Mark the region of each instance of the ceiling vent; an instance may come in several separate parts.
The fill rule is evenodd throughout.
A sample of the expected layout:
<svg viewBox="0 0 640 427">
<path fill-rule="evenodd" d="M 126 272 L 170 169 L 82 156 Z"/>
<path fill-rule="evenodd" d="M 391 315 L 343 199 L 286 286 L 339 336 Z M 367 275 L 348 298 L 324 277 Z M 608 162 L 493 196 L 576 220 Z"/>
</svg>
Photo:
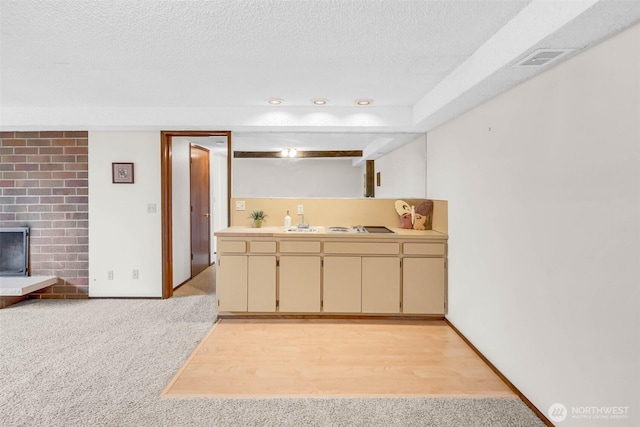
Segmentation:
<svg viewBox="0 0 640 427">
<path fill-rule="evenodd" d="M 538 49 L 516 63 L 513 67 L 540 67 L 546 65 L 550 62 L 554 61 L 572 51 L 572 49 Z"/>
</svg>

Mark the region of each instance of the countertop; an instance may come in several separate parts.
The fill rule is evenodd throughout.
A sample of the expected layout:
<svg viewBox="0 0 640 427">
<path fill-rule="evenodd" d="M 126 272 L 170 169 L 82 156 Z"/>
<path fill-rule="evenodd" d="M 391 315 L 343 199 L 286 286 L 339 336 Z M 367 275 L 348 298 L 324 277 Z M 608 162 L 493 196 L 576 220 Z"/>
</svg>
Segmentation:
<svg viewBox="0 0 640 427">
<path fill-rule="evenodd" d="M 328 226 L 320 226 L 312 228 L 318 228 L 318 232 L 287 232 L 284 227 L 265 227 L 257 228 L 242 226 L 233 226 L 213 233 L 218 237 L 267 237 L 290 238 L 321 238 L 325 239 L 330 238 L 351 239 L 355 238 L 360 239 L 414 239 L 429 239 L 446 240 L 448 235 L 434 230 L 418 230 L 387 227 L 395 233 L 366 233 L 344 232 L 330 232 Z"/>
</svg>

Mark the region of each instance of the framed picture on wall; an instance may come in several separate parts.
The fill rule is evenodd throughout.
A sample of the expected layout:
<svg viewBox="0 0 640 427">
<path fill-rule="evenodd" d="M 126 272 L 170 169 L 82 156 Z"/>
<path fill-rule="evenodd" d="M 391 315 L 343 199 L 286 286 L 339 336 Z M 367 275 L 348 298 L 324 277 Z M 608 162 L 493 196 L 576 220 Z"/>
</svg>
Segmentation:
<svg viewBox="0 0 640 427">
<path fill-rule="evenodd" d="M 134 163 L 113 162 L 112 165 L 112 183 L 134 184 Z"/>
</svg>

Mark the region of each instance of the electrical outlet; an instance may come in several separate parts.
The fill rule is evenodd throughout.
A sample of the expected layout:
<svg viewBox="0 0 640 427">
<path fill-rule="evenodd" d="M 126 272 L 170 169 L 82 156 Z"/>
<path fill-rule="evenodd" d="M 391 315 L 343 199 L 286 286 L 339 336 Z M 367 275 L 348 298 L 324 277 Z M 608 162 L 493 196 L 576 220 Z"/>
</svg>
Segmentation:
<svg viewBox="0 0 640 427">
<path fill-rule="evenodd" d="M 157 211 L 157 205 L 154 203 L 150 203 L 148 204 L 147 205 L 147 213 L 156 213 Z"/>
<path fill-rule="evenodd" d="M 139 271 L 140 270 L 134 269 L 132 273 L 132 278 L 134 279 L 138 279 L 139 277 Z"/>
<path fill-rule="evenodd" d="M 236 211 L 244 211 L 245 209 L 245 201 L 236 201 L 235 208 Z"/>
<path fill-rule="evenodd" d="M 303 205 L 297 205 L 297 214 L 301 215 L 304 214 L 304 210 Z"/>
<path fill-rule="evenodd" d="M 108 270 L 107 273 L 107 280 L 113 280 L 113 275 L 114 277 L 113 270 Z"/>
</svg>

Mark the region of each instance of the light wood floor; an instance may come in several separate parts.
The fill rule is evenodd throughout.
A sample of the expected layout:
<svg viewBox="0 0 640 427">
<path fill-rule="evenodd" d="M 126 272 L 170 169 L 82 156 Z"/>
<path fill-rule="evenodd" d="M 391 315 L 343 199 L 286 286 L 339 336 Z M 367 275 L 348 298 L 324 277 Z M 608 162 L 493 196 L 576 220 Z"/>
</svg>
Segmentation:
<svg viewBox="0 0 640 427">
<path fill-rule="evenodd" d="M 174 291 L 173 296 L 211 295 L 215 293 L 215 265 L 212 265 L 193 278 L 176 289 Z"/>
<path fill-rule="evenodd" d="M 182 396 L 263 397 L 309 396 L 316 397 L 345 396 L 516 396 L 502 380 L 475 354 L 445 322 L 357 320 L 257 320 L 226 319 L 218 321 L 163 392 L 164 396 L 178 397 Z"/>
</svg>

